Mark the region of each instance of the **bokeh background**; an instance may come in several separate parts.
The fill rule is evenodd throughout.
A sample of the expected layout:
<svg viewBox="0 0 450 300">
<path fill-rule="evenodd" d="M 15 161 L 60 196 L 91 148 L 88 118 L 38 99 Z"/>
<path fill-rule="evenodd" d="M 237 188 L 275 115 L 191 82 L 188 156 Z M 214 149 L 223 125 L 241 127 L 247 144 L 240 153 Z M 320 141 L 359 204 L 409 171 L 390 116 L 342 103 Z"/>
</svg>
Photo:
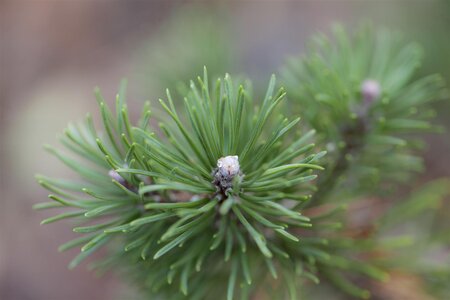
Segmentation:
<svg viewBox="0 0 450 300">
<path fill-rule="evenodd" d="M 378 26 L 386 26 L 403 32 L 407 39 L 420 41 L 426 52 L 422 73 L 441 73 L 450 83 L 450 1 L 417 0 L 379 1 L 375 0 L 333 1 L 282 1 L 166 1 L 2 0 L 0 7 L 0 300 L 40 300 L 127 299 L 132 296 L 113 274 L 98 279 L 83 266 L 69 272 L 66 266 L 77 250 L 61 253 L 56 252 L 58 245 L 74 237 L 69 227 L 60 222 L 42 227 L 38 223 L 50 213 L 32 211 L 32 205 L 46 199 L 47 193 L 35 183 L 34 174 L 41 173 L 48 175 L 70 177 L 71 175 L 59 162 L 44 151 L 42 145 L 46 143 L 57 145 L 57 137 L 69 121 L 81 120 L 88 111 L 97 112 L 96 103 L 92 91 L 97 84 L 112 104 L 120 78 L 129 78 L 129 107 L 137 113 L 143 100 L 154 101 L 163 96 L 165 87 L 179 88 L 174 79 L 186 80 L 200 72 L 205 63 L 212 72 L 230 72 L 247 75 L 258 84 L 264 84 L 272 73 L 276 73 L 288 56 L 301 54 L 308 37 L 319 31 L 329 31 L 330 25 L 337 22 L 343 23 L 350 29 L 360 23 L 369 21 Z M 450 174 L 450 107 L 449 101 L 436 104 L 439 123 L 448 129 L 445 134 L 424 136 L 428 144 L 424 153 L 426 172 L 420 176 L 419 183 Z"/>
</svg>

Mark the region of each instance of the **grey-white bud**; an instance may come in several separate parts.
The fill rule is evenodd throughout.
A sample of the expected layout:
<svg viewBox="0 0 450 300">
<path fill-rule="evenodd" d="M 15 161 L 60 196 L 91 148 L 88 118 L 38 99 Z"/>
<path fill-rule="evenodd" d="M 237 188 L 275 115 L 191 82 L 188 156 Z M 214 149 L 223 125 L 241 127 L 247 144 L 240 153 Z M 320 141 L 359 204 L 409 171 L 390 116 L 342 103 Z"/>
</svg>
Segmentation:
<svg viewBox="0 0 450 300">
<path fill-rule="evenodd" d="M 112 169 L 108 172 L 109 177 L 110 177 L 116 181 L 122 184 L 126 181 L 125 180 L 119 173 Z"/>
<path fill-rule="evenodd" d="M 230 177 L 234 177 L 235 175 L 239 174 L 240 170 L 239 159 L 238 161 L 238 156 L 227 156 L 219 159 L 217 162 L 218 171 L 220 172 L 222 176 Z"/>
<path fill-rule="evenodd" d="M 233 184 L 233 180 L 236 176 L 240 175 L 240 167 L 239 163 L 238 156 L 226 156 L 218 159 L 217 164 L 217 168 L 213 172 L 214 179 L 212 183 L 223 193 L 225 193 L 232 188 Z"/>
<path fill-rule="evenodd" d="M 380 97 L 381 93 L 381 87 L 378 81 L 371 79 L 367 79 L 362 83 L 361 88 L 361 92 L 365 103 L 368 104 L 372 103 L 374 101 Z"/>
</svg>

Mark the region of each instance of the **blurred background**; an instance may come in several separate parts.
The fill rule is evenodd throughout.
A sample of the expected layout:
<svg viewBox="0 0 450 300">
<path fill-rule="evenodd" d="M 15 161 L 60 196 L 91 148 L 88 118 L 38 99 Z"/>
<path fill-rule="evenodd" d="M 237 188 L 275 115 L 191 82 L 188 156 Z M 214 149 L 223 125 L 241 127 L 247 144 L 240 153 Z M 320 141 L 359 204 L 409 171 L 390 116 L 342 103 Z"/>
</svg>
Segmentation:
<svg viewBox="0 0 450 300">
<path fill-rule="evenodd" d="M 98 279 L 83 266 L 69 272 L 66 266 L 77 250 L 58 254 L 57 246 L 73 237 L 70 227 L 61 222 L 43 227 L 38 224 L 44 218 L 50 216 L 52 212 L 34 212 L 31 208 L 34 203 L 45 201 L 48 193 L 35 183 L 34 174 L 41 173 L 52 176 L 71 176 L 62 164 L 43 150 L 42 145 L 46 143 L 57 145 L 57 138 L 69 121 L 81 120 L 87 112 L 97 112 L 96 103 L 92 93 L 94 86 L 99 86 L 107 99 L 112 103 L 120 79 L 125 76 L 129 81 L 128 96 L 130 109 L 137 114 L 144 100 L 154 101 L 163 96 L 166 86 L 176 90 L 184 88 L 173 79 L 187 80 L 201 72 L 203 65 L 207 65 L 210 73 L 219 74 L 226 72 L 244 74 L 260 85 L 267 82 L 271 73 L 276 73 L 289 55 L 300 55 L 308 37 L 319 31 L 327 32 L 333 23 L 340 22 L 351 28 L 364 21 L 402 31 L 408 40 L 416 40 L 422 44 L 425 50 L 423 73 L 441 73 L 450 83 L 450 1 L 375 1 L 364 0 L 344 1 L 282 1 L 162 1 L 2 0 L 0 4 L 0 275 L 0 300 L 117 299 L 117 295 L 126 295 L 125 287 L 112 274 Z M 444 176 L 450 176 L 450 107 L 448 102 L 437 103 L 438 120 L 448 131 L 442 135 L 428 135 L 424 138 L 429 144 L 424 154 L 427 171 L 420 178 L 421 182 Z"/>
</svg>

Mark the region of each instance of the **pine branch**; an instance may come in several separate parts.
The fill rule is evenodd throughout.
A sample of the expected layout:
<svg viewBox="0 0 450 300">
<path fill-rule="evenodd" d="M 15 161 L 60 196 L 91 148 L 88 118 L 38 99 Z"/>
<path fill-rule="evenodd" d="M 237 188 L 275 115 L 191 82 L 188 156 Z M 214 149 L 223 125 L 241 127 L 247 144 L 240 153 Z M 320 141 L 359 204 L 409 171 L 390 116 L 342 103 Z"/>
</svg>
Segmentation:
<svg viewBox="0 0 450 300">
<path fill-rule="evenodd" d="M 125 81 L 121 85 L 112 111 L 97 88 L 95 94 L 99 105 L 103 131 L 97 130 L 89 114 L 83 123 L 69 125 L 60 141 L 71 155 L 49 146 L 45 148 L 81 177 L 79 182 L 37 175 L 37 181 L 50 192 L 51 201 L 35 205 L 36 209 L 67 208 L 64 212 L 44 220 L 42 225 L 68 219 L 76 220 L 73 230 L 81 236 L 60 246 L 60 252 L 77 247 L 81 251 L 68 266 L 75 267 L 100 248 L 108 245 L 106 257 L 90 265 L 100 271 L 117 270 L 142 290 L 145 296 L 173 299 L 207 299 L 221 295 L 229 299 L 248 299 L 253 295 L 264 292 L 278 299 L 302 297 L 305 290 L 312 288 L 305 281 L 326 285 L 359 298 L 367 298 L 370 294 L 368 287 L 355 282 L 386 281 L 393 269 L 406 266 L 398 257 L 411 240 L 404 236 L 386 237 L 401 220 L 415 222 L 449 194 L 446 181 L 439 182 L 402 203 L 393 204 L 383 218 L 374 211 L 357 226 L 352 223 L 359 216 L 358 205 L 365 204 L 359 196 L 368 194 L 376 200 L 367 204 L 370 208 L 380 208 L 379 188 L 388 183 L 396 185 L 421 167 L 420 158 L 416 156 L 416 140 L 404 134 L 432 130 L 428 104 L 447 95 L 442 80 L 434 75 L 419 79 L 414 74 L 421 60 L 421 50 L 416 44 L 405 44 L 386 31 L 376 32 L 367 27 L 351 35 L 338 26 L 332 39 L 321 36 L 314 37 L 310 52 L 305 58 L 291 60 L 284 69 L 282 83 L 286 84 L 293 106 L 305 109 L 279 116 L 286 102 L 284 88 L 276 89 L 275 75 L 271 77 L 264 99 L 253 98 L 249 82 L 234 80 L 228 75 L 211 82 L 206 72 L 180 91 L 182 97 L 173 97 L 169 91 L 152 114 L 149 103 L 145 103 L 140 119 L 134 124 L 130 122 L 125 96 Z M 424 276 L 433 272 L 409 263 Z M 439 232 L 429 240 L 446 243 Z M 149 124 L 152 117 L 159 122 L 157 129 Z M 315 186 L 316 173 L 323 174 Z M 417 258 L 417 253 L 410 253 L 410 257 Z"/>
<path fill-rule="evenodd" d="M 288 134 L 298 124 L 298 118 L 293 120 L 272 118 L 273 111 L 284 99 L 284 90 L 275 91 L 275 76 L 271 78 L 266 95 L 259 108 L 254 108 L 253 100 L 243 84 L 236 85 L 228 74 L 211 88 L 205 68 L 204 76 L 191 84 L 190 90 L 184 99 L 186 114 L 178 113 L 178 103 L 167 92 L 167 101 L 159 100 L 167 116 L 160 116 L 163 138 L 141 120 L 136 128 L 130 124 L 124 97 L 124 87 L 117 97 L 115 115 L 106 105 L 99 91 L 96 91 L 106 135 L 102 136 L 92 126 L 89 118 L 83 125 L 69 127 L 63 143 L 99 168 L 81 167 L 78 161 L 51 150 L 65 163 L 84 178 L 87 182 L 62 184 L 59 180 L 40 177 L 41 185 L 57 194 L 50 197 L 61 205 L 80 209 L 47 219 L 44 224 L 67 218 L 76 218 L 81 223 L 73 230 L 88 236 L 68 243 L 63 249 L 81 245 L 81 252 L 69 266 L 74 267 L 102 246 L 114 243 L 124 244 L 115 254 L 106 259 L 105 265 L 112 265 L 131 259 L 136 264 L 143 264 L 153 257 L 153 262 L 148 267 L 153 274 L 167 273 L 168 282 L 179 281 L 181 294 L 188 294 L 192 290 L 191 283 L 209 276 L 210 270 L 201 271 L 199 275 L 193 272 L 192 261 L 224 261 L 223 276 L 228 276 L 228 300 L 241 292 L 234 287 L 237 281 L 251 282 L 257 264 L 267 265 L 269 271 L 274 273 L 281 255 L 284 259 L 291 256 L 282 249 L 284 243 L 298 244 L 300 238 L 287 230 L 310 227 L 309 219 L 284 204 L 287 198 L 297 201 L 308 198 L 308 190 L 302 190 L 316 177 L 312 171 L 324 169 L 315 161 L 323 154 L 311 154 L 312 147 L 306 147 L 308 139 Z M 178 294 L 174 289 L 152 277 L 144 280 L 151 283 L 152 289 L 161 288 L 161 293 Z M 249 252 L 254 257 L 248 267 L 241 269 L 238 259 L 246 261 Z M 287 158 L 277 149 L 290 143 L 287 149 L 296 154 Z M 217 288 L 215 284 L 203 292 L 207 293 Z M 48 208 L 48 204 L 40 204 L 35 208 Z M 80 193 L 86 194 L 92 198 L 80 198 Z M 144 119 L 148 120 L 149 113 L 143 113 Z M 309 152 L 308 160 L 302 159 Z M 146 270 L 141 276 L 148 277 Z"/>
</svg>

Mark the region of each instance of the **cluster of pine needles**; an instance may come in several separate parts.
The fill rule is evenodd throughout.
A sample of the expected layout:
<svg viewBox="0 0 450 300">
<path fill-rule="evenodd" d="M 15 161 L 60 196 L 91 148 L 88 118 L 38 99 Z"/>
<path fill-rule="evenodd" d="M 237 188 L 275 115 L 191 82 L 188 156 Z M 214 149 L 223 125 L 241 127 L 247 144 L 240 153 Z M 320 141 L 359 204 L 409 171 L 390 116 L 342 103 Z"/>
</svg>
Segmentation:
<svg viewBox="0 0 450 300">
<path fill-rule="evenodd" d="M 312 40 L 310 51 L 306 56 L 290 60 L 282 70 L 281 85 L 272 76 L 264 97 L 254 96 L 250 81 L 233 79 L 228 75 L 211 81 L 205 68 L 202 76 L 191 82 L 183 95 L 172 96 L 170 92 L 156 105 L 144 104 L 140 118 L 131 123 L 126 102 L 126 83 L 122 81 L 113 111 L 108 107 L 99 90 L 95 91 L 103 126 L 102 130 L 96 129 L 90 114 L 83 122 L 69 125 L 60 140 L 71 155 L 50 146 L 45 147 L 80 176 L 79 182 L 37 175 L 38 182 L 49 191 L 51 201 L 35 205 L 36 209 L 63 208 L 64 212 L 43 220 L 42 225 L 70 218 L 79 237 L 60 246 L 60 252 L 80 246 L 81 250 L 68 267 L 73 268 L 103 246 L 107 249 L 105 258 L 91 263 L 91 267 L 103 271 L 111 269 L 123 274 L 146 294 L 169 299 L 208 299 L 222 295 L 228 299 L 247 299 L 261 293 L 275 299 L 297 299 L 318 284 L 361 298 L 368 298 L 371 280 L 387 281 L 392 270 L 409 269 L 424 277 L 437 270 L 419 267 L 421 253 L 409 253 L 408 264 L 398 258 L 414 241 L 414 235 L 389 235 L 395 227 L 409 221 L 415 222 L 430 208 L 435 208 L 449 192 L 447 179 L 434 182 L 407 199 L 383 205 L 382 213 L 373 212 L 397 184 L 407 181 L 414 172 L 422 170 L 421 159 L 416 155 L 422 141 L 410 133 L 439 130 L 428 121 L 434 114 L 427 104 L 446 97 L 443 81 L 437 74 L 416 79 L 416 71 L 421 61 L 421 50 L 417 44 L 407 44 L 390 32 L 364 28 L 352 35 L 337 27 L 332 38 L 319 35 Z M 361 221 L 361 207 L 372 212 Z M 442 239 L 443 234 L 437 230 L 431 239 Z M 445 276 L 450 273 L 448 269 L 439 270 Z"/>
</svg>

